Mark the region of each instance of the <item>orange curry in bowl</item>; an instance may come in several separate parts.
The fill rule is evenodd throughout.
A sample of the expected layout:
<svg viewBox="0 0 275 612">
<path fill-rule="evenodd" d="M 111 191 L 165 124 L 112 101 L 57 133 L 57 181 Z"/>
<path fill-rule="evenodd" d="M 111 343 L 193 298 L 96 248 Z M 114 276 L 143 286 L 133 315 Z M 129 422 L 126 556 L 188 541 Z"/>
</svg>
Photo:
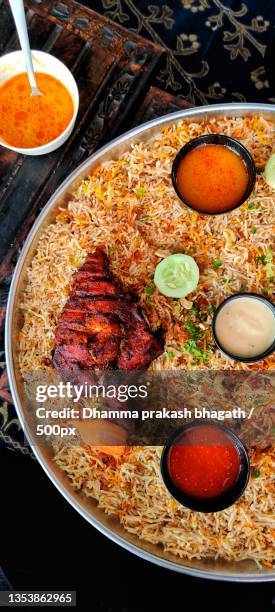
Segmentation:
<svg viewBox="0 0 275 612">
<path fill-rule="evenodd" d="M 201 210 L 222 211 L 226 210 L 232 207 L 232 202 L 238 202 L 247 188 L 248 179 L 248 175 L 246 167 L 240 156 L 231 149 L 221 144 L 214 144 L 204 145 L 202 144 L 189 152 L 181 161 L 178 170 L 178 186 L 183 196 L 191 205 Z"/>
<path fill-rule="evenodd" d="M 28 80 L 27 73 L 20 73 L 4 82 L 0 87 L 0 139 L 11 146 L 21 148 L 33 148 L 41 146 L 54 140 L 64 132 L 73 117 L 74 109 L 73 101 L 70 93 L 60 80 L 49 74 L 36 72 L 37 85 L 43 96 L 32 96 Z"/>
<path fill-rule="evenodd" d="M 183 203 L 194 210 L 206 214 L 219 214 L 228 212 L 241 205 L 250 194 L 254 186 L 256 177 L 255 164 L 249 152 L 242 143 L 223 134 L 207 134 L 191 140 L 179 151 L 173 163 L 172 172 L 172 180 L 176 193 Z"/>
</svg>

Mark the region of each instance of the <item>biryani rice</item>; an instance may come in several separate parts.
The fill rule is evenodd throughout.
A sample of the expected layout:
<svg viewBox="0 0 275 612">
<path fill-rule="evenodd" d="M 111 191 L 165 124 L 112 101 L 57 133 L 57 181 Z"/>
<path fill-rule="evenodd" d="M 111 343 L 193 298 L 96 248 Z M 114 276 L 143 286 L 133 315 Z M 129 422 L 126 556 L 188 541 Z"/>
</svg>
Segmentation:
<svg viewBox="0 0 275 612">
<path fill-rule="evenodd" d="M 274 449 L 260 454 L 253 450 L 250 457 L 252 474 L 261 474 L 256 478 L 252 477 L 243 496 L 236 504 L 221 512 L 208 514 L 196 513 L 183 507 L 171 498 L 162 481 L 159 470 L 159 464 L 161 449 L 157 447 L 140 447 L 127 450 L 121 460 L 108 459 L 89 447 L 66 447 L 56 449 L 55 461 L 69 477 L 74 488 L 97 500 L 99 506 L 108 514 L 118 518 L 127 531 L 150 543 L 161 544 L 166 551 L 188 559 L 223 558 L 229 561 L 238 561 L 248 559 L 260 562 L 271 568 L 274 560 L 274 538 L 275 534 L 274 513 L 274 480 L 275 458 Z"/>
<path fill-rule="evenodd" d="M 268 157 L 275 151 L 275 132 L 273 124 L 260 116 L 244 117 L 213 119 L 206 122 L 179 122 L 162 128 L 159 133 L 148 141 L 133 146 L 117 160 L 106 162 L 81 184 L 66 209 L 60 209 L 55 222 L 50 225 L 39 240 L 37 251 L 28 270 L 27 284 L 22 303 L 24 322 L 20 335 L 20 367 L 23 377 L 34 371 L 52 369 L 51 359 L 57 321 L 70 292 L 73 276 L 89 252 L 98 246 L 105 249 L 110 261 L 112 271 L 125 287 L 134 290 L 153 329 L 162 324 L 166 341 L 164 352 L 152 365 L 152 369 L 192 368 L 231 369 L 274 369 L 274 355 L 257 364 L 244 364 L 225 359 L 219 351 L 214 350 L 211 332 L 211 312 L 226 296 L 245 289 L 270 296 L 273 287 L 271 253 L 273 246 L 274 214 L 274 192 L 265 182 L 263 173 L 258 172 L 254 191 L 247 202 L 229 214 L 216 216 L 203 216 L 181 205 L 171 184 L 170 175 L 172 162 L 179 148 L 192 138 L 207 133 L 224 133 L 241 141 L 252 153 L 258 170 L 262 170 Z M 94 498 L 107 513 L 117 516 L 126 529 L 145 541 L 162 544 L 165 550 L 186 558 L 222 557 L 230 561 L 250 558 L 270 566 L 274 558 L 274 499 L 272 485 L 272 464 L 274 448 L 258 455 L 252 450 L 251 459 L 254 466 L 260 466 L 261 477 L 252 479 L 243 497 L 231 508 L 215 514 L 203 515 L 184 509 L 171 499 L 162 482 L 159 470 L 159 449 L 154 447 L 129 448 L 121 459 L 109 461 L 90 447 L 67 446 L 56 449 L 55 461 L 66 472 L 74 487 Z M 191 253 L 200 267 L 200 282 L 196 291 L 183 300 L 173 300 L 160 294 L 153 285 L 152 278 L 156 264 L 165 256 L 174 252 Z M 184 323 L 188 319 L 201 330 L 196 350 L 192 350 Z"/>
</svg>

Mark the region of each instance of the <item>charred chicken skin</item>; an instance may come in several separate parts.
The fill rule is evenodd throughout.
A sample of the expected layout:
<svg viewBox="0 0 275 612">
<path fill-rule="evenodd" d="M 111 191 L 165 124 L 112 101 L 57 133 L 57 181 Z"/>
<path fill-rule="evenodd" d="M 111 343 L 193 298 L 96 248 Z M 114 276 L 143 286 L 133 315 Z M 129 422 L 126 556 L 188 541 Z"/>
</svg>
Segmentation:
<svg viewBox="0 0 275 612">
<path fill-rule="evenodd" d="M 163 350 L 163 343 L 150 329 L 141 310 L 136 303 L 137 297 L 123 291 L 119 283 L 114 280 L 110 273 L 108 259 L 103 251 L 98 248 L 94 252 L 88 255 L 84 263 L 75 276 L 72 292 L 59 319 L 56 332 L 53 363 L 62 378 L 78 384 L 85 381 L 92 382 L 94 371 L 118 369 L 122 371 L 145 370 L 155 358 L 159 356 Z"/>
</svg>

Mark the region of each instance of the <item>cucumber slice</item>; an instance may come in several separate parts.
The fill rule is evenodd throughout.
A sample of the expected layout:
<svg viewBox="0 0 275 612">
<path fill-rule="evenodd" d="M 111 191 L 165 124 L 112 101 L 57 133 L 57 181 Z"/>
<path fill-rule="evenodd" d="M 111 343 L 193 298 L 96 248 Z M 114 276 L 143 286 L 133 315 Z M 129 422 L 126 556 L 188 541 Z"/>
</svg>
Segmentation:
<svg viewBox="0 0 275 612">
<path fill-rule="evenodd" d="M 271 188 L 275 189 L 275 153 L 273 153 L 270 157 L 266 163 L 265 168 L 264 175 L 265 173 L 265 179 L 268 184 Z"/>
<path fill-rule="evenodd" d="M 154 283 L 162 294 L 168 297 L 178 298 L 182 298 L 184 297 L 196 289 L 199 279 L 199 269 L 193 257 L 183 254 L 173 254 L 162 260 L 156 267 L 154 277 Z"/>
</svg>

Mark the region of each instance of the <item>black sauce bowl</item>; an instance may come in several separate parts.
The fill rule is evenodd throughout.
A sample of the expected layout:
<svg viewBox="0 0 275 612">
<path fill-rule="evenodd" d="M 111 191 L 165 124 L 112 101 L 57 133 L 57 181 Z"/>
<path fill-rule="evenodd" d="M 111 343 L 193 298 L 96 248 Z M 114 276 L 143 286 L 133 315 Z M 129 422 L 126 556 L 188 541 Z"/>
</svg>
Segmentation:
<svg viewBox="0 0 275 612">
<path fill-rule="evenodd" d="M 224 305 L 231 301 L 240 297 L 250 297 L 255 298 L 261 301 L 270 308 L 275 318 L 275 308 L 272 302 L 266 297 L 256 293 L 250 292 L 239 292 L 241 293 L 234 294 L 225 299 L 218 307 L 215 311 L 212 322 L 212 332 L 214 341 L 216 345 L 222 352 L 226 356 L 237 361 L 247 363 L 255 363 L 265 358 L 275 351 L 275 339 L 268 349 L 257 356 L 251 357 L 243 357 L 237 356 L 225 350 L 219 340 L 216 333 L 216 324 L 217 318 Z"/>
<path fill-rule="evenodd" d="M 225 214 L 241 206 L 247 199 L 250 195 L 254 187 L 256 178 L 256 170 L 254 161 L 251 155 L 244 145 L 235 139 L 222 134 L 207 134 L 191 140 L 180 149 L 175 158 L 172 165 L 171 177 L 173 186 L 180 200 L 187 206 L 193 210 L 202 214 L 213 215 Z M 246 167 L 248 178 L 247 188 L 239 201 L 234 203 L 231 207 L 223 211 L 215 211 L 217 212 L 202 210 L 192 205 L 182 195 L 178 187 L 177 180 L 177 175 L 179 166 L 182 160 L 190 151 L 199 146 L 209 144 L 216 144 L 223 145 L 230 149 L 240 156 Z"/>
<path fill-rule="evenodd" d="M 176 501 L 185 507 L 191 510 L 204 513 L 210 513 L 224 510 L 234 504 L 242 495 L 248 483 L 250 472 L 250 463 L 247 451 L 243 443 L 233 432 L 222 425 L 207 421 L 197 420 L 185 426 L 164 446 L 161 457 L 160 464 L 160 468 L 163 481 L 168 491 Z M 240 459 L 240 470 L 239 475 L 235 484 L 219 496 L 208 498 L 200 498 L 188 495 L 181 489 L 177 487 L 170 476 L 168 467 L 169 453 L 171 446 L 176 445 L 186 431 L 192 428 L 203 425 L 221 430 L 226 433 L 229 439 L 238 451 Z"/>
</svg>

